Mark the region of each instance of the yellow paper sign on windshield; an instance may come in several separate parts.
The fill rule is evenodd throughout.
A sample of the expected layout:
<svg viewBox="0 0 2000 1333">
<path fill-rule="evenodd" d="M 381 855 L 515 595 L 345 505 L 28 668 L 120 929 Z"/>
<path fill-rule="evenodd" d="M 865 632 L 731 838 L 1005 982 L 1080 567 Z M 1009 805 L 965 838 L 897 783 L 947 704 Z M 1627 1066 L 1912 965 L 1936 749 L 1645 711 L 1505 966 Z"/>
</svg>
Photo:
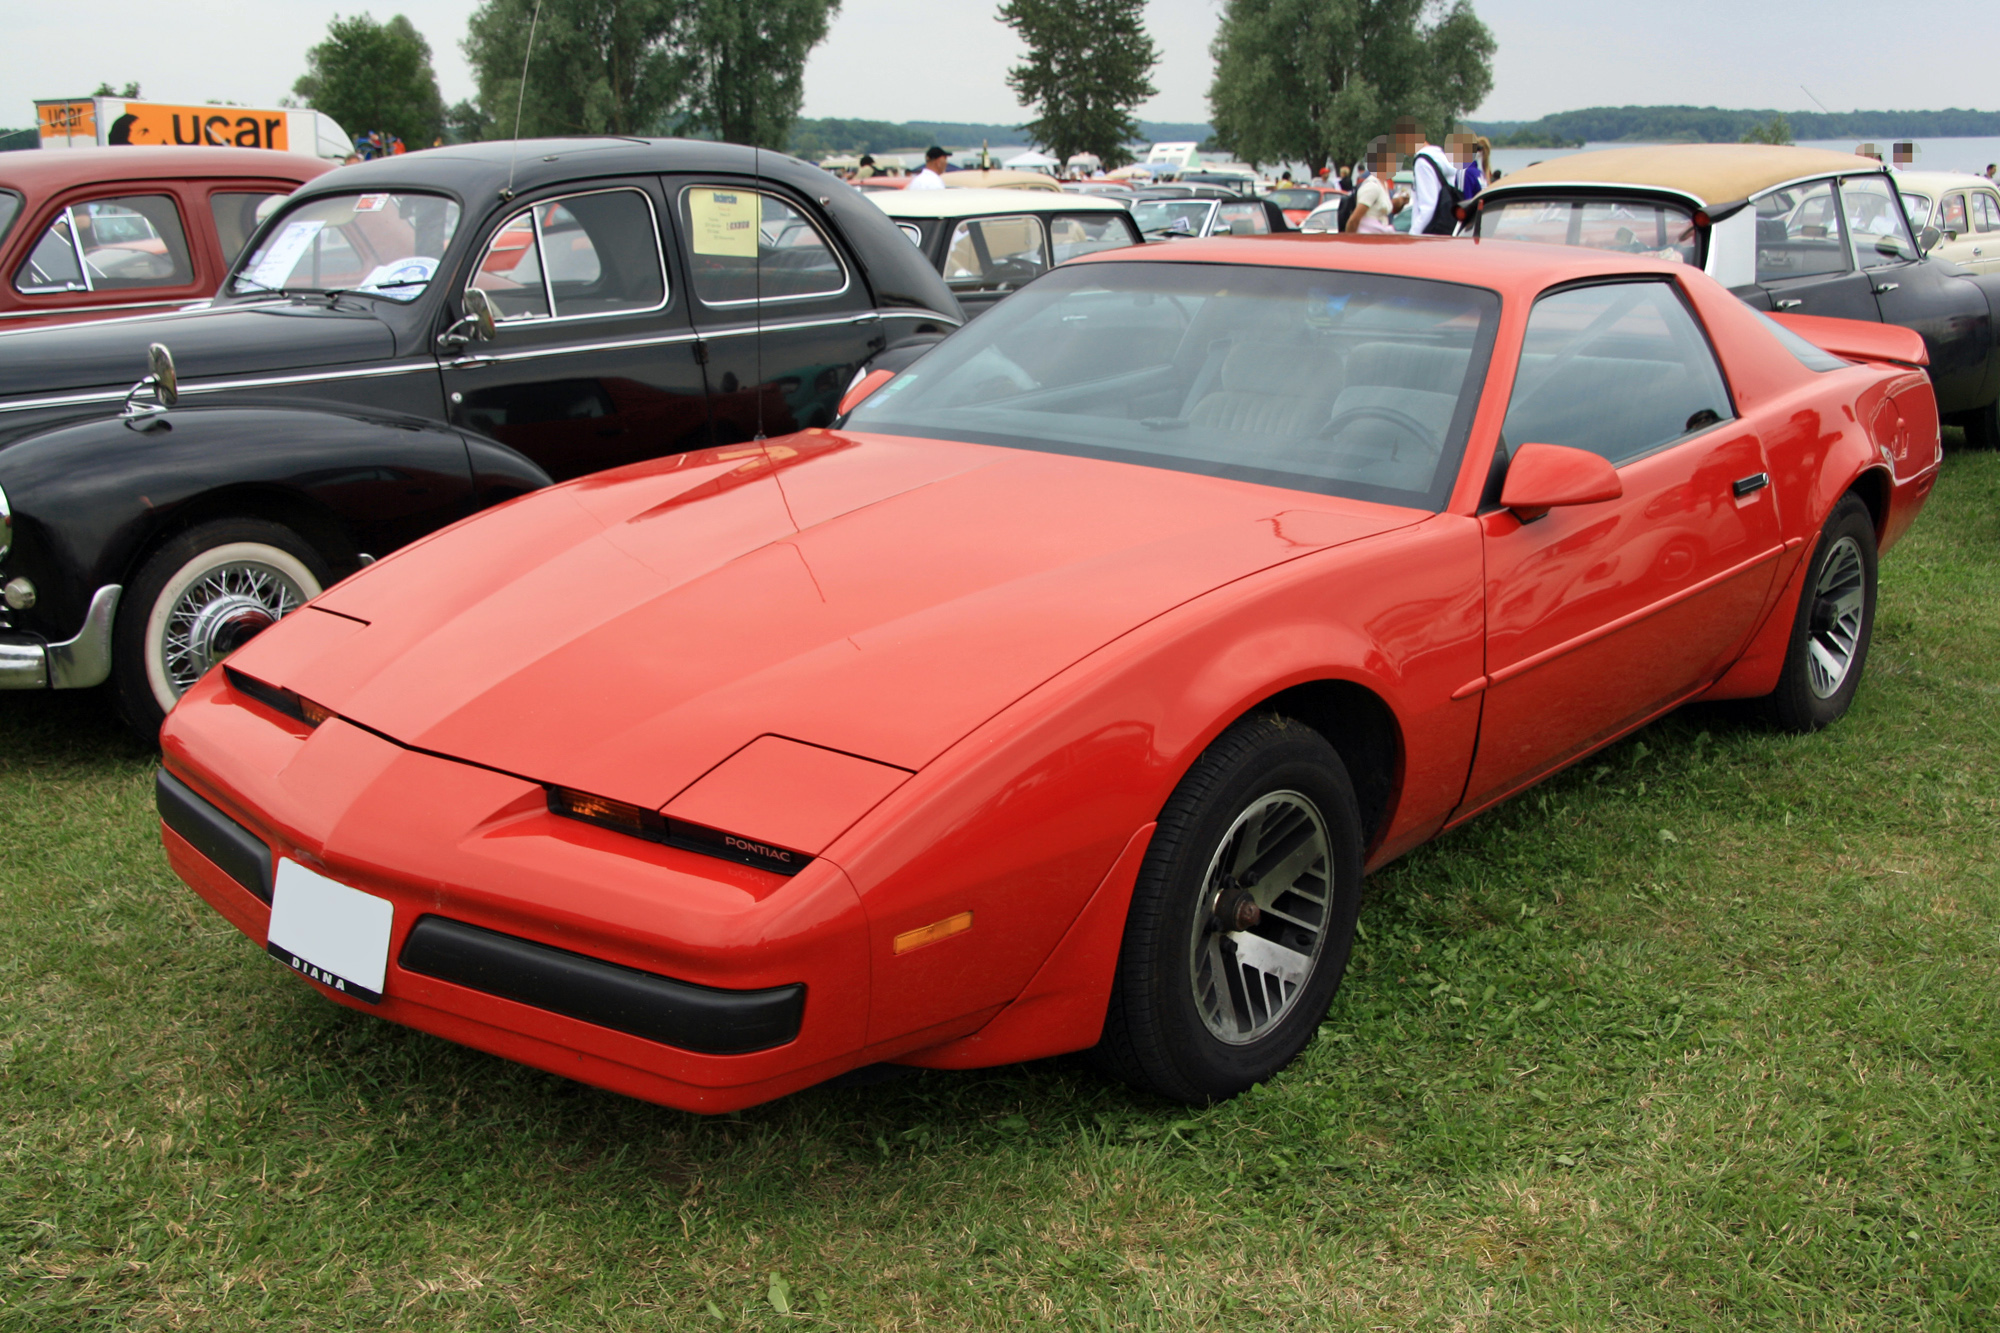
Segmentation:
<svg viewBox="0 0 2000 1333">
<path fill-rule="evenodd" d="M 759 195 L 749 191 L 698 188 L 689 193 L 693 250 L 696 254 L 755 258 L 758 252 Z"/>
</svg>

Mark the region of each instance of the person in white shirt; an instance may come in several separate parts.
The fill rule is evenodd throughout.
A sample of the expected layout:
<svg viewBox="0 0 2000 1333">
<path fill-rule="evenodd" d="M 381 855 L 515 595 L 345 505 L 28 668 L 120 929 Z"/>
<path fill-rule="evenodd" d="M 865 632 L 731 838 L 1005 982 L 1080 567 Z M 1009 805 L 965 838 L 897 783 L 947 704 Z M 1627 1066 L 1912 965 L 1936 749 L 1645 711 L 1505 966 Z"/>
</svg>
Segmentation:
<svg viewBox="0 0 2000 1333">
<path fill-rule="evenodd" d="M 1386 137 L 1379 137 L 1371 143 L 1366 159 L 1370 173 L 1355 186 L 1355 206 L 1344 231 L 1354 234 L 1396 234 L 1392 218 L 1408 201 L 1408 195 L 1390 193 L 1398 156 Z"/>
<path fill-rule="evenodd" d="M 1426 141 L 1416 121 L 1410 117 L 1397 120 L 1395 131 L 1398 152 L 1410 160 L 1413 172 L 1410 235 L 1423 234 L 1429 229 L 1437 208 L 1443 181 L 1456 181 L 1457 169 L 1441 148 Z"/>
<path fill-rule="evenodd" d="M 929 190 L 946 188 L 943 178 L 950 157 L 942 147 L 933 146 L 926 151 L 925 169 L 914 177 L 905 188 L 909 190 Z"/>
</svg>

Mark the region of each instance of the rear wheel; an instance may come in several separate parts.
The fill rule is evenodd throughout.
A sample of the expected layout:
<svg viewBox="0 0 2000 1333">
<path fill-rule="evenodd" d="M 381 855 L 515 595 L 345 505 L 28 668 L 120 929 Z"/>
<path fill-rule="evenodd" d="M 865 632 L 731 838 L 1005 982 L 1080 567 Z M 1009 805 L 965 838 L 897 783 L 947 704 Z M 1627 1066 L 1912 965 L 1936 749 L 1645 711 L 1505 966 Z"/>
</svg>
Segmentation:
<svg viewBox="0 0 2000 1333">
<path fill-rule="evenodd" d="M 122 601 L 114 636 L 113 682 L 121 714 L 133 728 L 150 739 L 180 695 L 234 650 L 320 592 L 331 578 L 324 560 L 292 530 L 256 519 L 227 519 L 201 525 L 169 540 L 146 560 Z"/>
<path fill-rule="evenodd" d="M 1851 493 L 1840 501 L 1824 525 L 1810 562 L 1778 688 L 1762 702 L 1768 721 L 1785 730 L 1808 733 L 1825 727 L 1847 712 L 1859 684 L 1870 645 L 1877 584 L 1877 555 L 1873 521 L 1864 503 Z"/>
<path fill-rule="evenodd" d="M 1292 1060 L 1316 1031 L 1344 974 L 1359 906 L 1363 839 L 1353 788 L 1339 756 L 1319 733 L 1292 719 L 1265 714 L 1240 721 L 1209 747 L 1177 787 L 1162 813 L 1136 885 L 1098 1057 L 1110 1070 L 1134 1085 L 1186 1103 L 1203 1104 L 1230 1097 L 1270 1077 Z"/>
</svg>

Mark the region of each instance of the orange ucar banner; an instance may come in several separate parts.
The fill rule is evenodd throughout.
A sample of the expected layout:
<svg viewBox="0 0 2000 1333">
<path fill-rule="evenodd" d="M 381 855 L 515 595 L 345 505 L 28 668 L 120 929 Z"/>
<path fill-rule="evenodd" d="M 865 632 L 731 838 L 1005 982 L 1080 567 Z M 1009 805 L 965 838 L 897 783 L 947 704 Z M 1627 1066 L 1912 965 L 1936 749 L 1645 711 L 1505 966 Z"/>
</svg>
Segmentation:
<svg viewBox="0 0 2000 1333">
<path fill-rule="evenodd" d="M 289 146 L 286 111 L 217 106 L 183 106 L 126 101 L 122 113 L 112 118 L 102 142 L 113 145 L 185 145 L 226 146 L 286 150 Z"/>
<path fill-rule="evenodd" d="M 91 99 L 64 101 L 37 101 L 36 108 L 40 140 L 60 140 L 63 146 L 71 146 L 77 139 L 93 144 L 96 140 L 95 104 Z"/>
</svg>

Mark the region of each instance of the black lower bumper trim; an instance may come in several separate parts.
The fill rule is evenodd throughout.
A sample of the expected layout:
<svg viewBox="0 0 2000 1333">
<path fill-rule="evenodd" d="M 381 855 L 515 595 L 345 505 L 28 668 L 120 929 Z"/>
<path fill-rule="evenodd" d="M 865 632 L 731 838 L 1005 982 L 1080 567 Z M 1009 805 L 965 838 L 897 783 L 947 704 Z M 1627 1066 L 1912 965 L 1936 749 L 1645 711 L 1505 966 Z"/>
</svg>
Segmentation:
<svg viewBox="0 0 2000 1333">
<path fill-rule="evenodd" d="M 414 924 L 397 960 L 402 969 L 678 1048 L 713 1054 L 737 1054 L 772 1048 L 797 1038 L 802 1022 L 806 987 L 797 984 L 753 991 L 722 990 L 668 978 L 438 916 L 425 915 Z"/>
<path fill-rule="evenodd" d="M 267 904 L 273 899 L 272 852 L 263 840 L 216 808 L 163 768 L 156 770 L 156 804 L 162 821 L 232 878 Z"/>
</svg>

